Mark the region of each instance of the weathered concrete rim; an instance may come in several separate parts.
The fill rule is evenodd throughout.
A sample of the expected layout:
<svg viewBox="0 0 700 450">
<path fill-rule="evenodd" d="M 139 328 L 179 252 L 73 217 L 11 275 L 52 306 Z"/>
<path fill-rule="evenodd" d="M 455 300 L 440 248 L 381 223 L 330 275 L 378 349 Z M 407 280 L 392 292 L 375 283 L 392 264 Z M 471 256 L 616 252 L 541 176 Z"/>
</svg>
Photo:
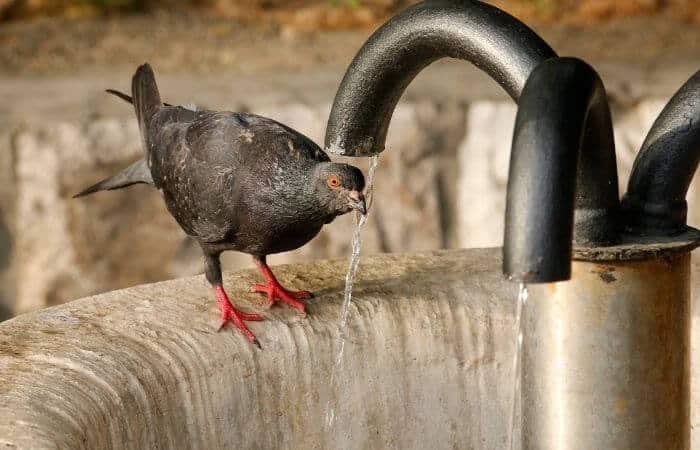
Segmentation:
<svg viewBox="0 0 700 450">
<path fill-rule="evenodd" d="M 265 313 L 270 319 L 263 325 L 251 323 L 265 350 L 259 351 L 234 329 L 216 333 L 217 310 L 203 277 L 185 278 L 112 292 L 19 316 L 0 325 L 0 443 L 21 448 L 259 448 L 424 448 L 432 443 L 440 446 L 484 444 L 493 449 L 506 444 L 510 391 L 497 388 L 510 371 L 511 346 L 512 311 L 516 285 L 506 282 L 500 272 L 500 249 L 433 252 L 415 255 L 378 255 L 362 260 L 349 321 L 342 376 L 333 390 L 329 378 L 340 331 L 338 321 L 346 262 L 340 259 L 277 269 L 283 282 L 295 288 L 308 287 L 317 294 L 304 318 L 288 308 L 277 308 Z M 225 284 L 243 310 L 260 309 L 256 296 L 244 292 L 256 276 L 251 270 L 227 274 Z M 341 430 L 323 429 L 329 403 L 343 422 Z"/>
</svg>

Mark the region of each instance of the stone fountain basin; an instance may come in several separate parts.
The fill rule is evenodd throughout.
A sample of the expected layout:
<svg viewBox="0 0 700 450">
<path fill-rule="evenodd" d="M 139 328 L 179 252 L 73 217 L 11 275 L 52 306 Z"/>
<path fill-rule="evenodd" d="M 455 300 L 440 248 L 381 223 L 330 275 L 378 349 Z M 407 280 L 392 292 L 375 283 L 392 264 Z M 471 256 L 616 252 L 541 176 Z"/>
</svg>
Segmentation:
<svg viewBox="0 0 700 450">
<path fill-rule="evenodd" d="M 368 257 L 362 260 L 350 313 L 341 375 L 335 387 L 329 384 L 340 331 L 338 318 L 342 301 L 346 261 L 330 261 L 276 268 L 282 282 L 294 288 L 311 288 L 316 294 L 305 317 L 284 306 L 265 311 L 268 321 L 250 324 L 264 346 L 261 352 L 230 327 L 217 333 L 218 313 L 206 281 L 201 276 L 134 287 L 86 298 L 21 316 L 0 324 L 0 448 L 103 448 L 386 449 L 461 448 L 497 449 L 506 448 L 513 386 L 514 312 L 517 286 L 502 279 L 499 249 L 482 249 Z M 226 289 L 244 310 L 264 310 L 262 298 L 246 290 L 258 276 L 250 270 L 226 275 Z M 325 426 L 330 409 L 335 412 L 335 426 Z M 693 393 L 693 425 L 696 413 Z"/>
</svg>

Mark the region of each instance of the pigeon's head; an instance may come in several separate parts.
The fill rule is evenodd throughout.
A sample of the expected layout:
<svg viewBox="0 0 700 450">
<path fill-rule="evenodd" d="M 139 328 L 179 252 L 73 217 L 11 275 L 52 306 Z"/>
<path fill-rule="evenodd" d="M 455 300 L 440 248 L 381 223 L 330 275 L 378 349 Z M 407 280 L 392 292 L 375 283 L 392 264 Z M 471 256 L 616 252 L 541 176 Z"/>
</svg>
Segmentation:
<svg viewBox="0 0 700 450">
<path fill-rule="evenodd" d="M 318 165 L 315 171 L 314 189 L 326 212 L 335 215 L 342 215 L 354 209 L 365 215 L 367 211 L 363 192 L 365 185 L 365 180 L 362 172 L 355 166 L 339 163 L 326 162 Z"/>
</svg>

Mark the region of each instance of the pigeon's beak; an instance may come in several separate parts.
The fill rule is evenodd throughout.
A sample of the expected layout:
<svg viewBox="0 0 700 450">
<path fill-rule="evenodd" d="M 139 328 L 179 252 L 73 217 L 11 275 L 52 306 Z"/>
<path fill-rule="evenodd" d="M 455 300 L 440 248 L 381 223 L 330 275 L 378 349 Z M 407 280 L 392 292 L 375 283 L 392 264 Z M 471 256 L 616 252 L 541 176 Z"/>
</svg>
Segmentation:
<svg viewBox="0 0 700 450">
<path fill-rule="evenodd" d="M 362 215 L 366 215 L 367 213 L 366 203 L 363 194 L 357 191 L 351 191 L 349 194 L 349 206 L 353 209 L 359 211 Z"/>
</svg>

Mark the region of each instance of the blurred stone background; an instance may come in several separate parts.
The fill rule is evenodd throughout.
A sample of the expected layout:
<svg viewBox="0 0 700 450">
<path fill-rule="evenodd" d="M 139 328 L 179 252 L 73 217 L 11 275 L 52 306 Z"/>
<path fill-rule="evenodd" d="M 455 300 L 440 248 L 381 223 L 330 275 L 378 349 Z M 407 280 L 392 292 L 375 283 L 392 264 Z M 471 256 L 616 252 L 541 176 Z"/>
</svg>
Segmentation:
<svg viewBox="0 0 700 450">
<path fill-rule="evenodd" d="M 0 183 L 0 318 L 104 291 L 202 272 L 200 251 L 167 214 L 159 194 L 143 185 L 74 200 L 72 194 L 134 161 L 141 154 L 136 124 L 130 106 L 103 92 L 106 87 L 128 91 L 132 70 L 145 60 L 153 63 L 164 99 L 173 103 L 194 103 L 202 107 L 250 111 L 280 120 L 321 143 L 332 98 L 348 63 L 375 26 L 407 2 L 395 0 L 341 1 L 217 1 L 167 2 L 35 0 L 0 0 Z M 516 106 L 487 76 L 462 61 L 439 61 L 418 76 L 397 108 L 378 172 L 375 203 L 364 237 L 364 254 L 446 248 L 501 245 L 510 142 Z M 700 66 L 699 1 L 498 1 L 498 5 L 524 19 L 561 54 L 582 57 L 597 67 L 606 84 L 613 108 L 621 190 L 644 135 L 669 96 Z M 347 255 L 354 219 L 347 215 L 330 224 L 311 244 L 294 252 L 271 257 L 272 264 Z M 252 266 L 248 256 L 229 252 L 223 260 L 226 269 Z M 691 224 L 700 225 L 700 198 L 694 185 L 690 192 Z M 367 161 L 353 161 L 366 169 Z"/>
</svg>

